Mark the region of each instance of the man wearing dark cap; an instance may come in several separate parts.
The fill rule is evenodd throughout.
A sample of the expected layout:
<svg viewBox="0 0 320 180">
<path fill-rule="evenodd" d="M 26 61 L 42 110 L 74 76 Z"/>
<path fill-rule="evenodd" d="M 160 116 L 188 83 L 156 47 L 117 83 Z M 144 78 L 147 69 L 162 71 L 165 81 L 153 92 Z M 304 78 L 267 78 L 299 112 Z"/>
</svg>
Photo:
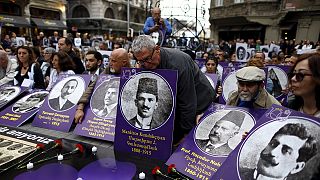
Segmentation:
<svg viewBox="0 0 320 180">
<path fill-rule="evenodd" d="M 214 127 L 211 130 L 209 134 L 209 138 L 207 139 L 196 139 L 197 144 L 202 150 L 214 155 L 227 155 L 233 150 L 229 147 L 228 143 L 229 139 L 233 137 L 240 132 L 239 131 L 239 130 L 244 120 L 245 116 L 246 115 L 242 112 L 238 111 L 230 111 L 228 113 L 215 123 Z"/>
<path fill-rule="evenodd" d="M 142 78 L 140 79 L 139 80 L 138 87 L 135 102 L 136 107 L 137 105 L 137 115 L 133 118 L 129 120 L 129 123 L 138 128 L 145 129 L 152 129 L 158 127 L 161 123 L 157 121 L 154 120 L 152 116 L 153 116 L 154 111 L 157 109 L 158 105 L 158 93 L 157 80 L 152 78 Z"/>
<path fill-rule="evenodd" d="M 274 104 L 281 105 L 273 96 L 268 93 L 264 87 L 264 83 L 263 82 L 266 76 L 264 71 L 254 66 L 249 66 L 241 69 L 236 72 L 236 76 L 238 83 L 238 91 L 232 92 L 229 96 L 226 104 L 229 105 L 241 107 L 252 108 L 269 108 Z"/>
</svg>

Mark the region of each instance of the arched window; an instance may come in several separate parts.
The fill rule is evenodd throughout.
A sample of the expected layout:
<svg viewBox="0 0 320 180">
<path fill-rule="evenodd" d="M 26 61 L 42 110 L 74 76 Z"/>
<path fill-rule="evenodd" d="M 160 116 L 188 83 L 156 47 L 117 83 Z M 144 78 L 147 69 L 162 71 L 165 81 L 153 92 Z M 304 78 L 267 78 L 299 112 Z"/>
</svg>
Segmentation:
<svg viewBox="0 0 320 180">
<path fill-rule="evenodd" d="M 107 8 L 105 12 L 105 13 L 104 17 L 107 18 L 109 18 L 114 19 L 115 17 L 114 18 L 114 13 L 112 9 L 111 8 Z"/>
<path fill-rule="evenodd" d="M 135 14 L 134 18 L 134 22 L 139 23 L 140 23 L 140 17 L 138 13 L 136 14 Z"/>
<path fill-rule="evenodd" d="M 86 7 L 85 7 L 81 5 L 78 6 L 73 9 L 72 18 L 81 18 L 90 17 L 89 13 Z"/>
</svg>

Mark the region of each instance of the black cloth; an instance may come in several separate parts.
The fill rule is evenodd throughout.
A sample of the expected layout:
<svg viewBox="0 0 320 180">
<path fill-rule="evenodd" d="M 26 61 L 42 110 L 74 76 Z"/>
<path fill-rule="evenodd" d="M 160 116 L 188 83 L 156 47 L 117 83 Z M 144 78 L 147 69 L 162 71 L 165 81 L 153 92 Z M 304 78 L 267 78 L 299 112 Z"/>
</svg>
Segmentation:
<svg viewBox="0 0 320 180">
<path fill-rule="evenodd" d="M 183 137 L 183 135 L 188 133 L 196 124 L 196 115 L 204 112 L 210 104 L 214 101 L 215 97 L 215 91 L 206 77 L 200 70 L 196 63 L 192 60 L 190 56 L 186 54 L 181 51 L 174 49 L 165 48 L 161 48 L 160 53 L 161 62 L 157 68 L 160 69 L 170 69 L 178 71 L 177 94 L 176 106 L 175 117 L 174 141 L 176 141 Z"/>
<path fill-rule="evenodd" d="M 150 129 L 153 129 L 159 127 L 162 123 L 157 121 L 152 118 L 151 121 L 150 125 Z M 138 122 L 137 116 L 135 116 L 135 117 L 129 120 L 128 122 L 133 126 L 135 126 L 135 123 Z"/>
<path fill-rule="evenodd" d="M 72 50 L 68 52 L 68 54 L 72 59 L 76 66 L 76 69 L 74 70 L 75 74 L 82 74 L 85 70 L 85 68 L 80 58 L 77 57 L 74 51 L 72 51 Z"/>
<path fill-rule="evenodd" d="M 37 64 L 35 64 L 33 72 L 34 72 L 33 79 L 34 83 L 33 88 L 38 89 L 45 89 L 44 76 L 43 78 L 42 70 L 41 70 L 39 65 Z M 16 76 L 14 78 L 18 81 L 18 85 L 21 85 L 24 79 L 30 79 L 29 75 L 27 74 L 32 72 L 31 71 L 32 64 L 30 65 L 29 66 L 28 73 L 26 73 L 26 74 L 22 76 L 21 73 L 21 68 L 23 67 L 18 66 L 16 70 L 17 72 Z"/>
</svg>

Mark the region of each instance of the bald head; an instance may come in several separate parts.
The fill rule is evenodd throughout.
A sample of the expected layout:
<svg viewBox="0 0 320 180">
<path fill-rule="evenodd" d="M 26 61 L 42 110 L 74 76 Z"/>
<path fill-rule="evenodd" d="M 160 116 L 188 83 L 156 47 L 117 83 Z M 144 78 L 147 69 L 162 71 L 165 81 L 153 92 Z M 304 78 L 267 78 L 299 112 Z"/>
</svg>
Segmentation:
<svg viewBox="0 0 320 180">
<path fill-rule="evenodd" d="M 121 72 L 121 68 L 124 67 L 130 67 L 130 62 L 128 52 L 123 48 L 118 48 L 120 49 L 115 49 L 114 52 L 113 50 L 109 59 L 110 68 L 110 72 L 116 74 L 120 74 Z"/>
<path fill-rule="evenodd" d="M 161 12 L 160 8 L 156 7 L 154 8 L 153 8 L 152 12 L 152 16 L 154 20 L 159 21 L 161 17 Z"/>
<path fill-rule="evenodd" d="M 9 60 L 7 55 L 6 51 L 2 50 L 0 50 L 0 68 L 6 68 L 7 67 L 8 61 Z"/>
</svg>

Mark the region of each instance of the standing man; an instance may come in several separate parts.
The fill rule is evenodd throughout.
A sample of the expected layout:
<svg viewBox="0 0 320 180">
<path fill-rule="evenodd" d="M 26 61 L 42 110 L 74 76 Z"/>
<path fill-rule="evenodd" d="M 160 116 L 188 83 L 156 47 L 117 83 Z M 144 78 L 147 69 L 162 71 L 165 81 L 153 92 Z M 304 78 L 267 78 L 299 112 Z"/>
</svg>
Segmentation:
<svg viewBox="0 0 320 180">
<path fill-rule="evenodd" d="M 60 38 L 58 41 L 58 45 L 59 51 L 63 51 L 67 53 L 72 59 L 74 62 L 76 66 L 76 69 L 74 70 L 75 74 L 81 74 L 83 73 L 85 69 L 82 62 L 80 58 L 77 57 L 75 52 L 72 49 L 72 41 L 70 39 L 66 38 Z"/>
<path fill-rule="evenodd" d="M 13 82 L 14 77 L 15 75 L 15 71 L 18 65 L 15 59 L 9 59 L 6 52 L 4 50 L 0 50 L 0 86 L 7 83 Z"/>
<path fill-rule="evenodd" d="M 152 129 L 157 127 L 162 124 L 161 123 L 153 119 L 153 114 L 156 109 L 157 109 L 158 105 L 158 91 L 157 80 L 152 78 L 143 78 L 139 79 L 138 87 L 135 102 L 135 104 L 137 108 L 137 115 L 133 118 L 129 120 L 129 123 L 138 128 L 145 129 Z"/>
<path fill-rule="evenodd" d="M 75 90 L 78 84 L 78 81 L 75 79 L 71 79 L 66 82 L 61 90 L 61 92 L 60 96 L 52 99 L 49 99 L 49 103 L 52 108 L 53 109 L 57 111 L 63 111 L 69 109 L 75 105 L 75 104 L 68 99 L 68 98 Z"/>
<path fill-rule="evenodd" d="M 274 104 L 281 105 L 273 96 L 268 93 L 264 87 L 264 83 L 263 82 L 266 76 L 264 71 L 254 66 L 247 66 L 249 67 L 244 67 L 236 72 L 236 76 L 238 83 L 238 90 L 234 92 L 232 92 L 229 96 L 226 104 L 228 105 L 241 107 L 252 108 L 263 108 L 267 109 L 271 107 L 273 103 Z"/>
<path fill-rule="evenodd" d="M 89 101 L 95 85 L 96 84 L 97 76 L 98 76 L 97 71 L 99 67 L 102 62 L 102 55 L 98 52 L 94 51 L 93 50 L 94 54 L 93 56 L 90 51 L 89 51 L 86 56 L 86 61 L 88 61 L 86 67 L 87 67 L 87 71 L 91 74 L 95 74 L 96 78 L 91 79 L 90 83 L 88 87 L 85 91 L 81 98 L 80 98 L 75 116 L 75 123 L 81 123 L 83 119 L 84 115 L 84 109 L 86 105 Z M 109 59 L 109 67 L 106 68 L 102 73 L 102 74 L 107 74 L 120 75 L 122 66 L 123 67 L 130 67 L 130 62 L 128 54 L 126 50 L 122 48 L 120 48 L 113 51 L 112 52 Z M 101 72 L 99 69 L 99 73 L 101 73 Z"/>
<path fill-rule="evenodd" d="M 270 141 L 260 154 L 259 159 L 257 165 L 255 169 L 243 168 L 240 167 L 240 173 L 241 179 L 250 180 L 267 179 L 274 180 L 287 179 L 288 176 L 295 174 L 301 171 L 306 165 L 307 161 L 317 154 L 317 143 L 314 137 L 311 136 L 304 125 L 299 123 L 294 124 L 290 123 L 285 125 L 274 134 Z"/>
<path fill-rule="evenodd" d="M 161 35 L 158 35 L 159 41 L 156 42 L 160 42 L 160 41 L 164 43 L 166 42 L 166 36 L 168 36 L 172 33 L 172 29 L 170 24 L 168 21 L 168 20 L 161 18 L 161 12 L 160 8 L 156 7 L 152 9 L 152 17 L 148 17 L 145 22 L 143 30 L 146 35 L 150 35 L 155 32 L 159 32 L 160 29 Z M 163 38 L 162 41 L 160 38 Z"/>
<path fill-rule="evenodd" d="M 239 131 L 239 130 L 244 120 L 245 116 L 246 115 L 242 112 L 238 111 L 230 111 L 224 116 L 219 120 L 218 120 L 210 131 L 208 139 L 196 139 L 196 142 L 199 147 L 200 148 L 205 151 L 211 154 L 216 155 L 229 155 L 229 153 L 233 150 L 229 147 L 228 143 L 229 139 L 230 139 L 240 132 Z"/>
<path fill-rule="evenodd" d="M 177 102 L 175 114 L 174 136 L 174 143 L 179 142 L 196 124 L 196 116 L 202 114 L 215 99 L 215 92 L 205 75 L 201 72 L 199 68 L 189 55 L 180 51 L 175 49 L 163 48 L 155 44 L 151 37 L 146 35 L 140 35 L 133 41 L 132 50 L 139 66 L 145 69 L 170 69 L 178 71 L 177 94 Z"/>
</svg>

